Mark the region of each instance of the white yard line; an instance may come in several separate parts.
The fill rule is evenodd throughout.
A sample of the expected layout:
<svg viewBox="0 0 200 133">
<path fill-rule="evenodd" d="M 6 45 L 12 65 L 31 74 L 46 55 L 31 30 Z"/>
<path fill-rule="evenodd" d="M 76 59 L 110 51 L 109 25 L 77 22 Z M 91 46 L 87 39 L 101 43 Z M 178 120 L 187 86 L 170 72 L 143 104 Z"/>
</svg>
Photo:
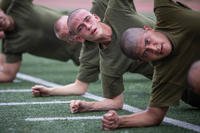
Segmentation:
<svg viewBox="0 0 200 133">
<path fill-rule="evenodd" d="M 26 118 L 25 121 L 47 121 L 62 120 L 95 120 L 100 119 L 103 117 L 101 116 L 86 116 L 84 117 L 51 117 L 37 118 Z"/>
<path fill-rule="evenodd" d="M 49 101 L 45 102 L 16 102 L 4 103 L 0 103 L 0 106 L 10 106 L 25 105 L 35 105 L 50 104 L 67 104 L 71 102 L 72 101 Z"/>
<path fill-rule="evenodd" d="M 7 89 L 5 90 L 0 90 L 0 93 L 5 93 L 16 92 L 14 93 L 19 92 L 31 92 L 31 89 Z"/>
<path fill-rule="evenodd" d="M 169 124 L 176 125 L 176 126 L 192 130 L 198 132 L 200 132 L 200 126 L 198 125 L 191 124 L 186 122 L 170 118 L 166 117 L 165 117 L 163 121 Z M 28 81 L 33 82 L 37 84 L 39 84 L 51 87 L 60 86 L 61 86 L 61 85 L 50 82 L 47 81 L 39 78 L 35 78 L 35 77 L 20 73 L 18 73 L 17 76 L 17 78 Z M 134 113 L 139 111 L 143 111 L 140 109 L 135 107 L 129 106 L 131 105 L 124 104 L 123 109 L 130 112 L 134 112 Z M 94 95 L 90 93 L 85 93 L 83 96 L 83 97 L 99 101 L 104 99 L 104 98 Z"/>
</svg>

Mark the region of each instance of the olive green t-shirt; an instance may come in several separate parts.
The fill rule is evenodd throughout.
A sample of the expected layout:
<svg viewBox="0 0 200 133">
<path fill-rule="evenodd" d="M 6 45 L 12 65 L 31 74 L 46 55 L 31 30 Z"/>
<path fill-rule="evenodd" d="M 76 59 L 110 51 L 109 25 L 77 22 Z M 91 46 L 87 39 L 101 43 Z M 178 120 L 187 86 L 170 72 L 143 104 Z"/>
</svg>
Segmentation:
<svg viewBox="0 0 200 133">
<path fill-rule="evenodd" d="M 97 43 L 86 41 L 83 45 L 81 50 L 80 57 L 80 63 L 79 72 L 77 76 L 77 79 L 81 81 L 89 83 L 90 82 L 94 82 L 94 81 L 98 80 L 99 72 L 100 72 L 99 67 L 99 54 L 98 43 Z M 104 14 L 107 7 L 108 1 L 110 0 L 93 0 L 92 5 L 92 7 L 90 11 L 95 14 L 96 14 L 102 19 L 104 18 Z"/>
<path fill-rule="evenodd" d="M 100 69 L 102 76 L 102 85 L 104 92 L 104 96 L 108 98 L 111 98 L 118 95 L 123 92 L 124 88 L 123 81 L 123 74 L 126 72 L 138 73 L 143 75 L 149 78 L 153 75 L 153 67 L 148 63 L 138 61 L 130 59 L 123 54 L 120 48 L 119 44 L 120 38 L 123 32 L 127 29 L 133 27 L 142 27 L 146 25 L 153 27 L 154 25 L 154 21 L 136 12 L 136 10 L 132 0 L 109 0 L 108 7 L 105 14 L 104 21 L 107 24 L 112 28 L 112 39 L 111 41 L 105 49 L 100 48 Z"/>
<path fill-rule="evenodd" d="M 200 47 L 200 12 L 194 11 L 178 3 L 174 3 L 173 1 L 169 0 L 155 0 L 154 10 L 157 18 L 157 23 L 156 30 L 157 30 L 163 33 L 168 37 L 171 42 L 173 46 L 173 50 L 171 54 L 167 57 L 153 63 L 155 68 L 154 70 L 153 83 L 151 97 L 150 102 L 150 106 L 161 107 L 174 105 L 178 104 L 184 91 L 184 90 L 188 88 L 187 81 L 187 74 L 191 64 L 196 60 L 200 59 L 200 51 L 199 53 Z"/>
<path fill-rule="evenodd" d="M 73 60 L 75 64 L 79 65 L 79 57 L 81 46 L 81 44 L 73 45 L 67 44 L 63 41 L 56 38 L 53 27 L 55 21 L 62 15 L 65 15 L 57 11 L 41 6 L 32 4 L 31 0 L 17 0 L 13 1 L 10 1 L 10 4 L 6 4 L 8 8 L 4 11 L 13 18 L 15 23 L 15 27 L 14 30 L 5 32 L 6 36 L 3 40 L 3 51 L 6 55 L 7 62 L 11 63 L 16 62 L 22 60 L 22 53 L 29 53 L 37 56 L 64 61 L 71 59 Z M 1 2 L 8 1 L 4 0 Z"/>
</svg>

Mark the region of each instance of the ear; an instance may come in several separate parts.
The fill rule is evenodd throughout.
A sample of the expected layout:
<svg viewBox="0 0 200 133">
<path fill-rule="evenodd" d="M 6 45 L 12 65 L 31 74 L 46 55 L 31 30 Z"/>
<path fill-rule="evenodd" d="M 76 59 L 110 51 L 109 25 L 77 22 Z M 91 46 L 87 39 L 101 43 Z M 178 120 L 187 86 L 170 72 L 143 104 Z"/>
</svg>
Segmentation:
<svg viewBox="0 0 200 133">
<path fill-rule="evenodd" d="M 82 37 L 78 35 L 75 35 L 74 37 L 75 41 L 82 43 L 86 40 Z"/>
<path fill-rule="evenodd" d="M 93 15 L 97 21 L 101 21 L 100 17 L 98 15 L 94 14 Z"/>
<path fill-rule="evenodd" d="M 145 30 L 149 31 L 147 30 L 153 30 L 150 26 L 144 25 L 143 29 L 144 27 L 144 31 Z"/>
</svg>

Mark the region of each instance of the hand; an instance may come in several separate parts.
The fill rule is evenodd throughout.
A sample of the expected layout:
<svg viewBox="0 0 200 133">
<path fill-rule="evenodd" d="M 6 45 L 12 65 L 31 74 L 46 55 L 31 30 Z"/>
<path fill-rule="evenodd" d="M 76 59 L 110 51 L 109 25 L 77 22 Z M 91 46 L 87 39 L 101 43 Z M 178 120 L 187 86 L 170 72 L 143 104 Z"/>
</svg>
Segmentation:
<svg viewBox="0 0 200 133">
<path fill-rule="evenodd" d="M 103 130 L 110 130 L 115 129 L 119 127 L 119 115 L 115 112 L 117 111 L 111 110 L 109 111 L 105 114 L 103 115 L 102 122 L 102 126 Z"/>
<path fill-rule="evenodd" d="M 88 106 L 86 101 L 76 100 L 72 100 L 70 104 L 70 109 L 71 113 L 83 112 L 88 110 L 89 106 Z"/>
<path fill-rule="evenodd" d="M 49 96 L 50 95 L 50 91 L 53 89 L 40 85 L 36 85 L 32 87 L 32 95 L 35 96 Z"/>
</svg>

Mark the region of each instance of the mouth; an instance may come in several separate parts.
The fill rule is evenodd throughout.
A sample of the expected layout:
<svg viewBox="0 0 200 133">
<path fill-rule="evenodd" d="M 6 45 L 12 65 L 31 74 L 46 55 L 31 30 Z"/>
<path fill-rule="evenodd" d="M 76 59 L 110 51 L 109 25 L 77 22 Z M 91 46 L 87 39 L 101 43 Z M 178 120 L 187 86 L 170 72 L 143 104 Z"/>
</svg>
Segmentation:
<svg viewBox="0 0 200 133">
<path fill-rule="evenodd" d="M 94 34 L 96 32 L 97 28 L 93 29 L 95 30 L 92 30 L 91 34 Z"/>
<path fill-rule="evenodd" d="M 163 43 L 161 43 L 160 54 L 163 54 Z"/>
</svg>

